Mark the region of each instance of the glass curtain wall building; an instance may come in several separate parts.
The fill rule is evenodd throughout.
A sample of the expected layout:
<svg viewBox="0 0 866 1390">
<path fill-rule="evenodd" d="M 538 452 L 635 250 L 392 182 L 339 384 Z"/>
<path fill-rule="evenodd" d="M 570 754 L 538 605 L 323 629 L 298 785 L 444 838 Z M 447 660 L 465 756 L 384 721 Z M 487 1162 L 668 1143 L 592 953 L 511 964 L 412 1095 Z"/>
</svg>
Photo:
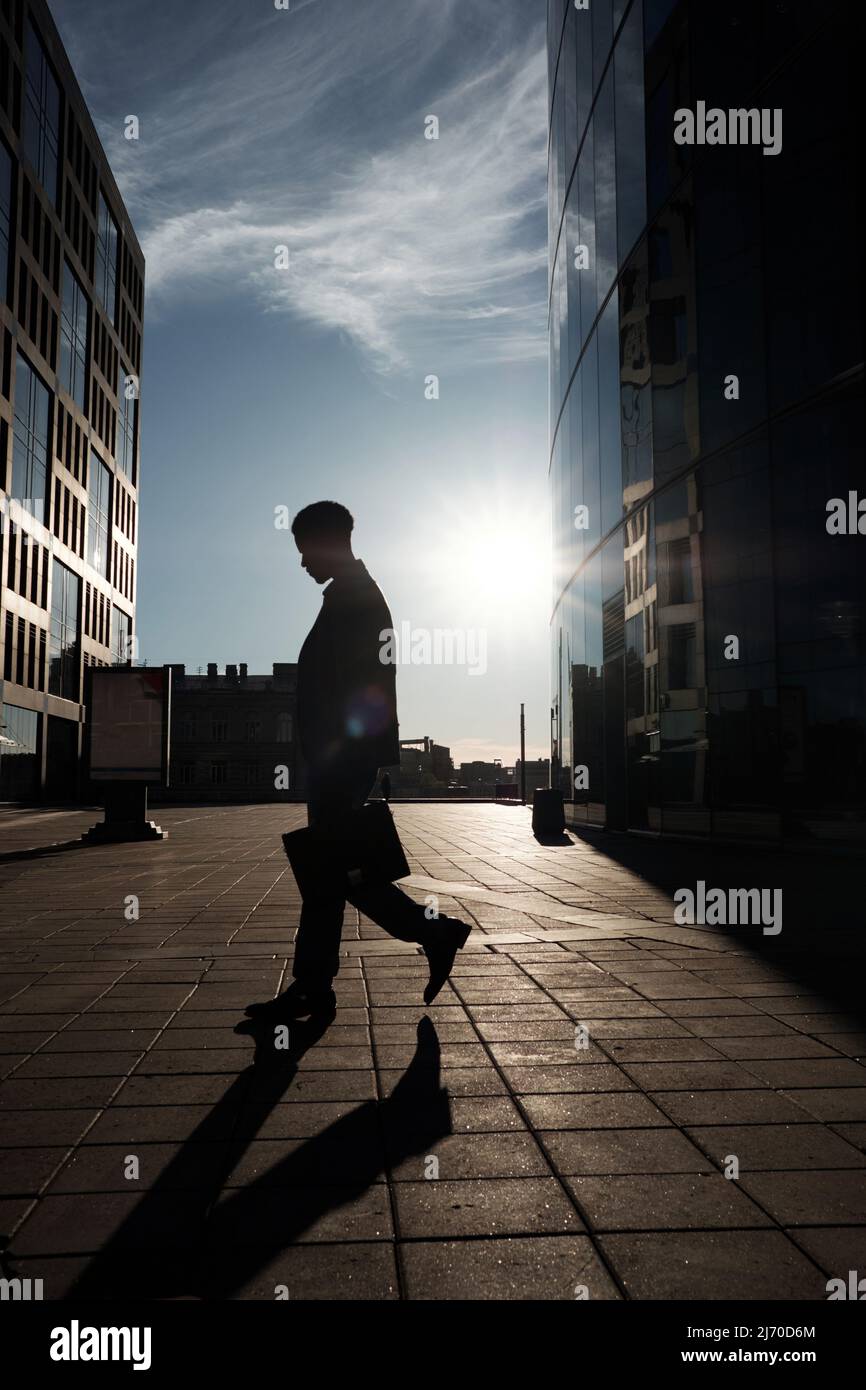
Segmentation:
<svg viewBox="0 0 866 1390">
<path fill-rule="evenodd" d="M 45 0 L 0 0 L 0 799 L 73 798 L 79 790 L 85 668 L 127 659 L 134 629 L 139 470 L 139 420 L 144 264 L 141 251 Z"/>
<path fill-rule="evenodd" d="M 755 0 L 717 5 L 676 0 L 549 0 L 550 480 L 553 510 L 551 775 L 572 824 L 756 841 L 861 837 L 866 812 L 866 687 L 864 623 L 866 508 L 843 535 L 830 530 L 833 498 L 855 510 L 866 489 L 862 458 L 861 245 L 854 202 L 859 123 L 853 117 L 853 64 L 862 44 L 858 6 Z M 687 129 L 678 113 L 717 110 L 728 120 L 727 143 L 678 143 Z M 780 150 L 731 138 L 761 136 L 760 118 L 736 116 L 751 110 L 779 115 Z"/>
</svg>

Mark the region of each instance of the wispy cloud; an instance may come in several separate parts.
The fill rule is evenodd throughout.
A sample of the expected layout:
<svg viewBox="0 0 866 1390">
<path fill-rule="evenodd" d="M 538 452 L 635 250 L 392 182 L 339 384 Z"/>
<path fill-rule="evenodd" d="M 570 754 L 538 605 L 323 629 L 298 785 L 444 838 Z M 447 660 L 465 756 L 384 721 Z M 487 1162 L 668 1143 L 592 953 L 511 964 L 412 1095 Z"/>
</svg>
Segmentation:
<svg viewBox="0 0 866 1390">
<path fill-rule="evenodd" d="M 219 293 L 252 295 L 269 312 L 289 313 L 324 330 L 346 334 L 378 370 L 436 370 L 440 364 L 538 359 L 547 352 L 544 325 L 546 205 L 545 62 L 541 24 L 494 0 L 327 0 L 312 0 L 287 12 L 236 6 L 195 1 L 182 9 L 154 0 L 145 32 L 137 5 L 98 2 L 83 14 L 67 0 L 57 0 L 58 19 L 72 33 L 85 78 L 94 68 L 87 55 L 96 44 L 99 72 L 124 71 L 135 78 L 113 91 L 102 80 L 86 93 L 147 257 L 149 312 L 165 312 L 189 295 Z M 141 119 L 141 141 L 123 140 L 122 117 L 132 111 Z M 289 247 L 289 270 L 275 269 L 276 246 Z M 424 139 L 428 114 L 439 119 L 439 140 Z M 137 22 L 131 32 L 117 16 L 126 8 Z"/>
</svg>

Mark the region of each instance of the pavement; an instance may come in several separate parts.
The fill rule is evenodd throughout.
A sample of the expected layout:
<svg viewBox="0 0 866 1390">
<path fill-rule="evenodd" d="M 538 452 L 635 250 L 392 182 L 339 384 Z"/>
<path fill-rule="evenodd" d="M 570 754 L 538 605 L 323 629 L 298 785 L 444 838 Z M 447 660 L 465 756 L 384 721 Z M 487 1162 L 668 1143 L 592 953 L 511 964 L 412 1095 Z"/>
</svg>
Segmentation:
<svg viewBox="0 0 866 1390">
<path fill-rule="evenodd" d="M 0 810 L 0 883 L 0 1250 L 5 1277 L 42 1278 L 45 1297 L 293 1299 L 826 1300 L 828 1280 L 866 1272 L 866 1085 L 859 865 L 820 857 L 727 853 L 591 833 L 535 840 L 528 810 L 510 805 L 397 805 L 394 811 L 413 874 L 403 886 L 432 910 L 464 917 L 474 929 L 440 998 L 423 1007 L 424 957 L 347 909 L 334 1022 L 293 1025 L 289 1036 L 244 1020 L 246 1004 L 275 996 L 288 982 L 300 899 L 278 837 L 304 820 L 302 806 L 172 807 L 152 814 L 169 833 L 165 842 L 50 850 L 76 839 L 95 819 L 94 812 Z M 675 923 L 673 891 L 700 878 L 713 883 L 784 885 L 786 914 L 782 933 Z"/>
</svg>

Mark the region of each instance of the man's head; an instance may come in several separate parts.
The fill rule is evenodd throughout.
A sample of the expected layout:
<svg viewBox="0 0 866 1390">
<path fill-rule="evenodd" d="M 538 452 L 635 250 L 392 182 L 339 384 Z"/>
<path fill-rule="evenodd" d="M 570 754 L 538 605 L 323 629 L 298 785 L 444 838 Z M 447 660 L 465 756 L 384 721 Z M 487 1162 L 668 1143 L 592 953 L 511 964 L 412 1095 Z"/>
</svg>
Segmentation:
<svg viewBox="0 0 866 1390">
<path fill-rule="evenodd" d="M 354 520 L 347 508 L 333 501 L 320 501 L 304 508 L 295 517 L 292 524 L 292 532 L 301 557 L 301 565 L 317 583 L 321 584 L 332 578 L 347 561 L 353 559 L 351 540 Z"/>
</svg>

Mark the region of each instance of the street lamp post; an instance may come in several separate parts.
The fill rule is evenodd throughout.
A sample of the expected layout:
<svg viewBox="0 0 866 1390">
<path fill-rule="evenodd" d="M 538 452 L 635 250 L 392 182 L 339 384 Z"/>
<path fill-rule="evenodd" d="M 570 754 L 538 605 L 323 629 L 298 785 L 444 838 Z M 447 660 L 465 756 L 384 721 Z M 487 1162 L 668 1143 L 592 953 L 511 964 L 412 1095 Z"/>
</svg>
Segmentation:
<svg viewBox="0 0 866 1390">
<path fill-rule="evenodd" d="M 524 712 L 525 706 L 521 702 L 520 711 L 520 737 L 521 759 L 521 804 L 526 805 L 526 770 L 525 747 L 525 719 Z"/>
</svg>

